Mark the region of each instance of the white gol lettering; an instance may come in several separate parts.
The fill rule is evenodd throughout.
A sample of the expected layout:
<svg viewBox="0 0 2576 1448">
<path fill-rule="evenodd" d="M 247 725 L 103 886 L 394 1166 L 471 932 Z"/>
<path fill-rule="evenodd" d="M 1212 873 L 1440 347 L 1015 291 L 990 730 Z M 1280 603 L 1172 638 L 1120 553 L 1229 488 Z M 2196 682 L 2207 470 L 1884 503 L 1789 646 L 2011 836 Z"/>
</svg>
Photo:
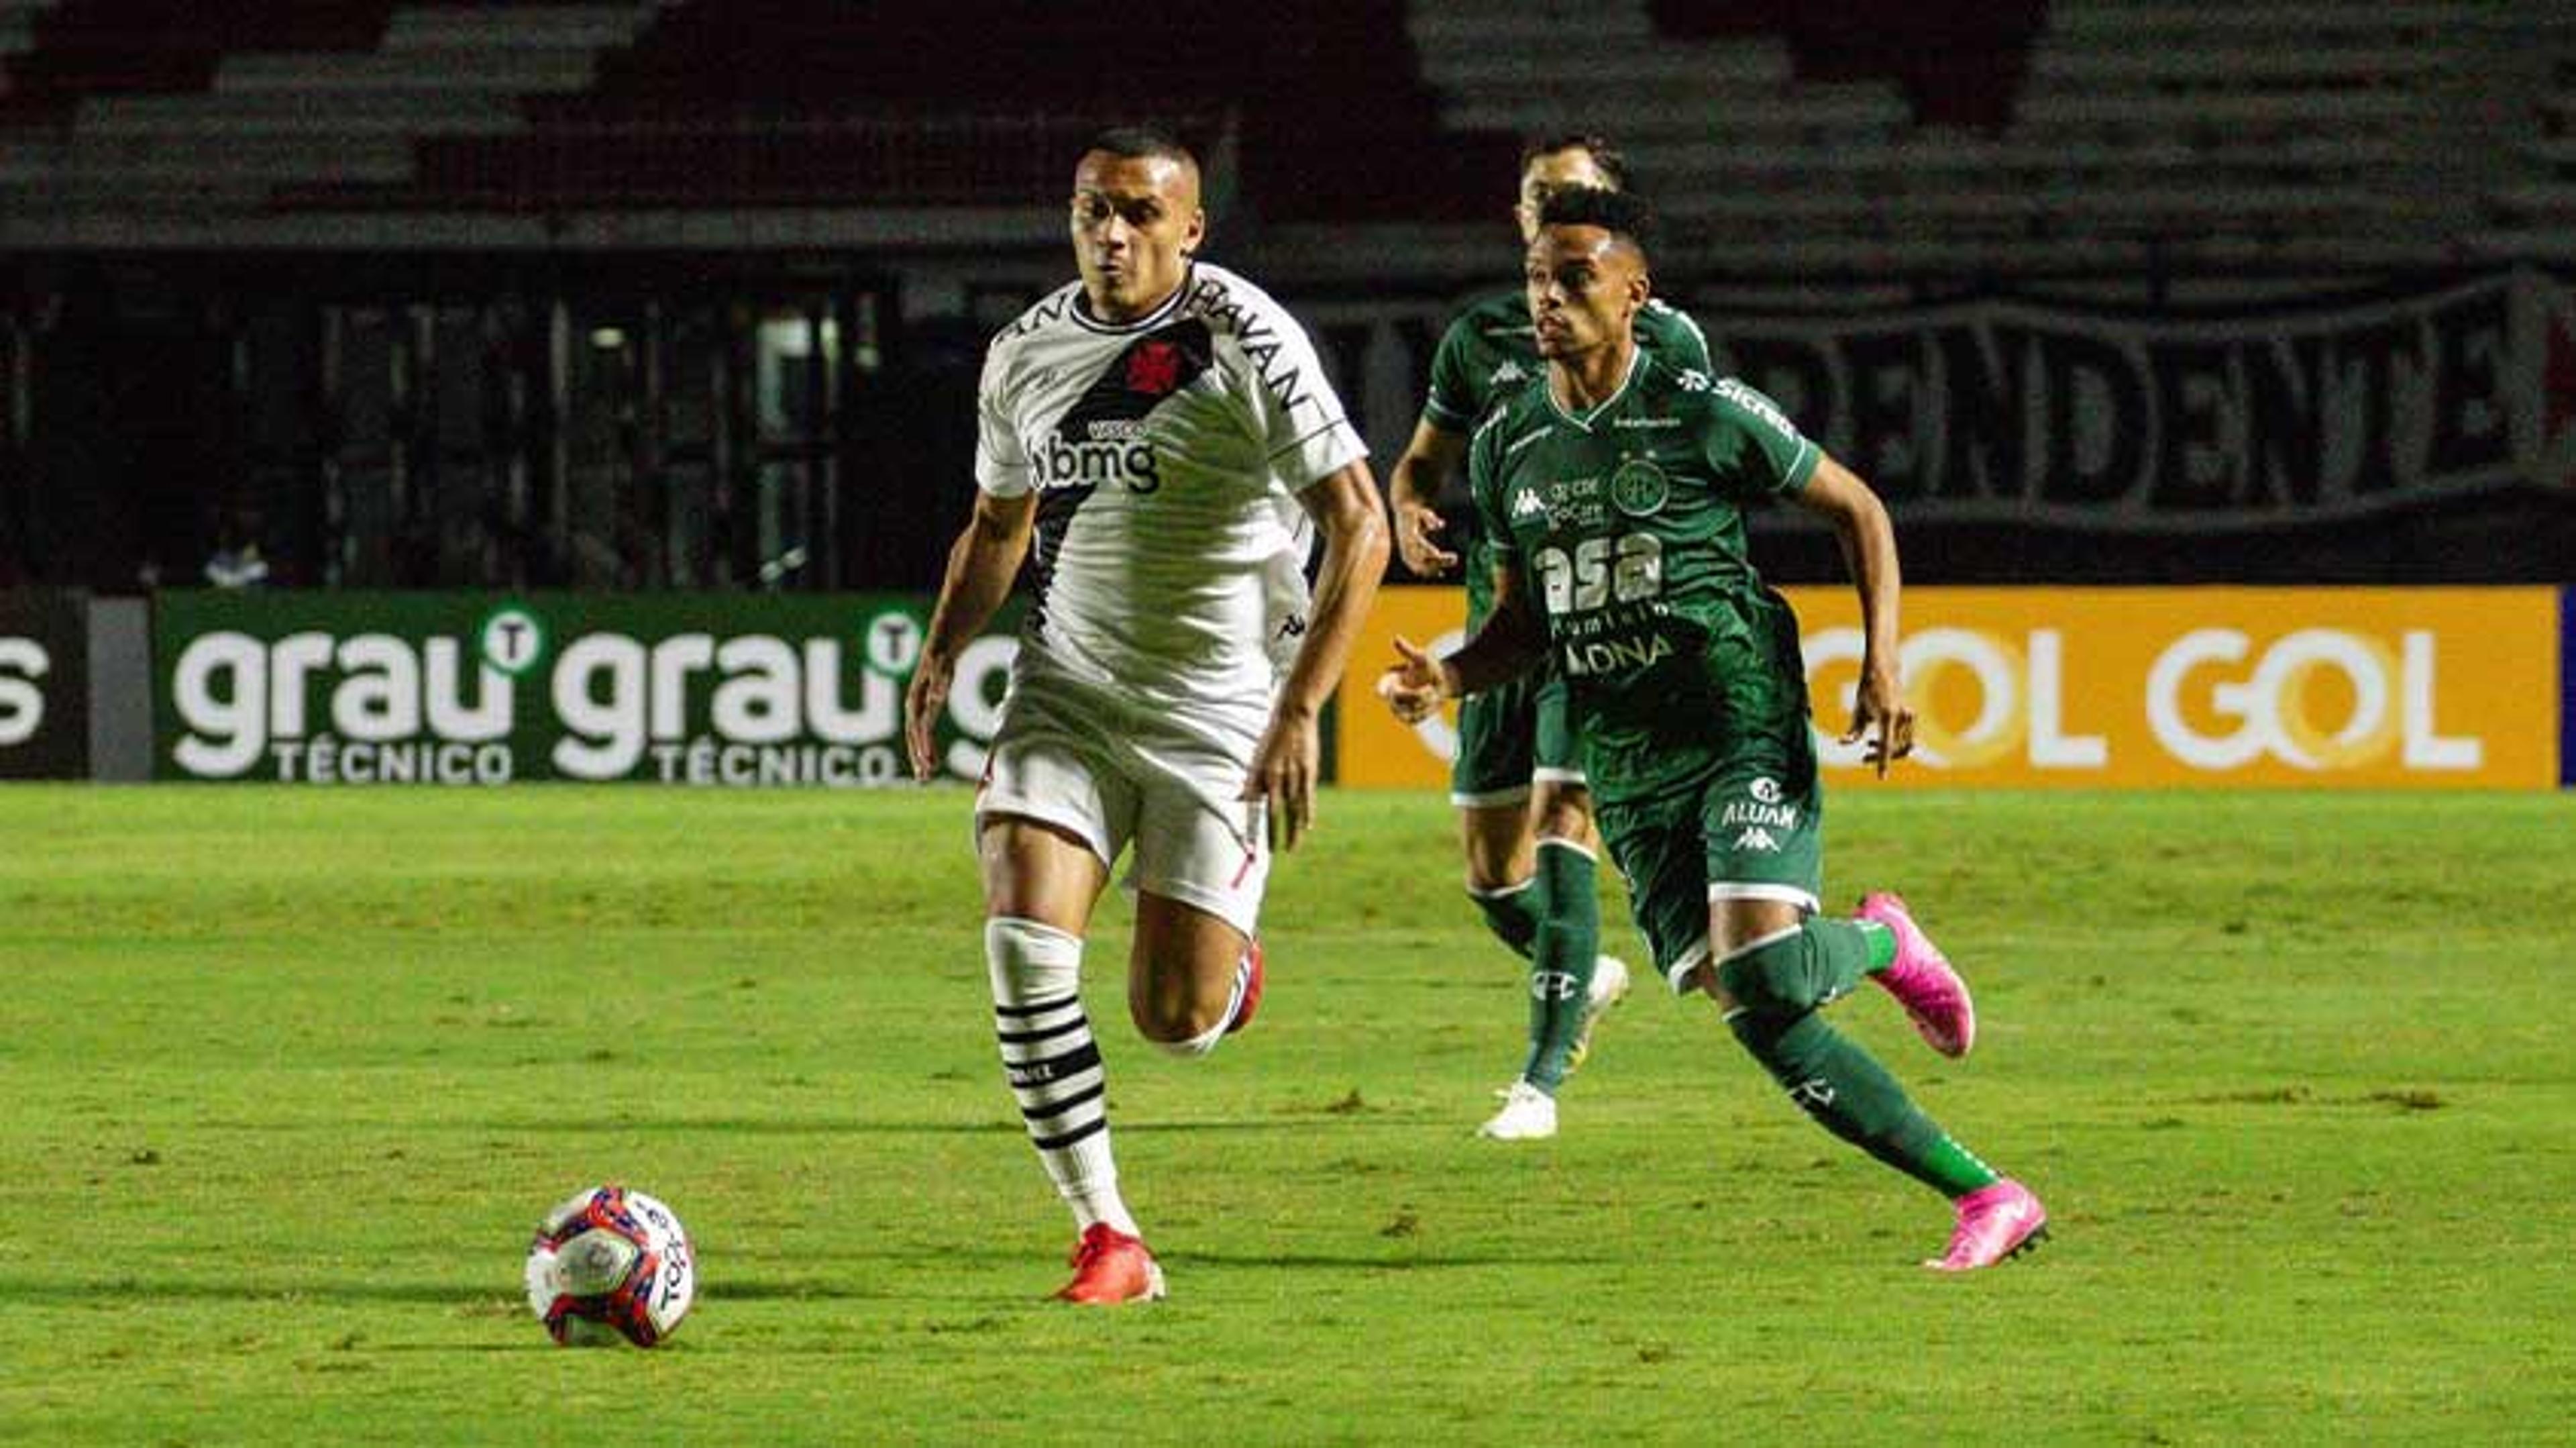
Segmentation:
<svg viewBox="0 0 2576 1448">
<path fill-rule="evenodd" d="M 2161 744 L 2184 763 L 2212 771 L 2239 768 L 2265 755 L 2309 772 L 2365 766 L 2397 750 L 2405 767 L 2429 770 L 2475 770 L 2483 761 L 2482 740 L 2476 736 L 2442 737 L 2435 732 L 2436 637 L 2428 631 L 2407 631 L 2395 658 L 2377 641 L 2342 629 L 2310 628 L 2290 633 L 2267 647 L 2243 680 L 2213 683 L 2207 696 L 2212 713 L 2238 722 L 2226 735 L 2204 734 L 2182 715 L 2181 702 L 2185 683 L 2202 665 L 2242 663 L 2254 652 L 2251 636 L 2234 629 L 2196 629 L 2165 650 L 2149 673 L 2147 702 L 2150 726 Z M 2309 673 L 2327 667 L 2342 673 L 2353 693 L 2352 712 L 2341 728 L 2329 734 L 2307 716 L 2303 688 Z"/>
</svg>

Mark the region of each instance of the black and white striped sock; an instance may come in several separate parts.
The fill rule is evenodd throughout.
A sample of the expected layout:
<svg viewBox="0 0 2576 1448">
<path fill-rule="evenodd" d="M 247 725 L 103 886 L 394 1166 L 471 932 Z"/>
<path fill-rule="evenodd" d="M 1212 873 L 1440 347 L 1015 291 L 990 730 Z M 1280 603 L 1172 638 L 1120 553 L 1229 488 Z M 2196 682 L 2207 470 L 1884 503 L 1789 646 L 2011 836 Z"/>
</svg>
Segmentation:
<svg viewBox="0 0 2576 1448">
<path fill-rule="evenodd" d="M 1040 1159 L 1082 1228 L 1101 1221 L 1133 1236 L 1137 1229 L 1120 1196 L 1107 1119 L 1104 1066 L 1079 994 L 1080 938 L 1033 921 L 1002 916 L 987 922 L 987 952 L 995 998 L 995 1028 L 1006 1077 Z"/>
</svg>

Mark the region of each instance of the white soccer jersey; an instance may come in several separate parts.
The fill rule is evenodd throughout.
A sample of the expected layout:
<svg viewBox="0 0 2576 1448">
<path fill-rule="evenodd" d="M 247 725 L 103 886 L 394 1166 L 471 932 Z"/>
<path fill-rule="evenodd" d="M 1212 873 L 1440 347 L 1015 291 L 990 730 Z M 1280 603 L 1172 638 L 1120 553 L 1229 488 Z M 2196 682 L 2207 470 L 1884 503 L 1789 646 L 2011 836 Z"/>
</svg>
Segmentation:
<svg viewBox="0 0 2576 1448">
<path fill-rule="evenodd" d="M 1036 595 L 1023 634 L 1018 674 L 1068 676 L 1158 712 L 1215 713 L 1231 735 L 1263 726 L 1277 680 L 1277 659 L 1291 656 L 1306 604 L 1302 572 L 1310 531 L 1294 494 L 1366 454 L 1300 325 L 1266 293 L 1225 269 L 1195 263 L 1172 298 L 1145 319 L 1113 326 L 1086 315 L 1078 281 L 1049 295 L 994 338 L 980 381 L 977 483 L 997 497 L 1040 493 L 1032 567 Z"/>
</svg>

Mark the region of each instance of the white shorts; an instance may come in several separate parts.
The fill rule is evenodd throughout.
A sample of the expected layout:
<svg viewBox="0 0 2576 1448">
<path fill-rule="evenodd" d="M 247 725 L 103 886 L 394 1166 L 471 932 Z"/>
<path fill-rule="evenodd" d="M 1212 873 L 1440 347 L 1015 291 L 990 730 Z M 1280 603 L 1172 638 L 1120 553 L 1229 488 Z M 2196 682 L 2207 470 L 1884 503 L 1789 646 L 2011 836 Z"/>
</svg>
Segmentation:
<svg viewBox="0 0 2576 1448">
<path fill-rule="evenodd" d="M 992 815 L 1020 816 L 1053 825 L 1076 835 L 1108 866 L 1132 845 L 1124 888 L 1182 902 L 1220 918 L 1248 936 L 1256 932 L 1270 862 L 1264 802 L 1233 799 L 1248 776 L 1250 762 L 1193 735 L 1134 729 L 1143 722 L 1121 710 L 1114 724 L 1095 707 L 1049 703 L 1034 691 L 1016 690 L 992 746 L 976 805 L 976 829 Z"/>
</svg>

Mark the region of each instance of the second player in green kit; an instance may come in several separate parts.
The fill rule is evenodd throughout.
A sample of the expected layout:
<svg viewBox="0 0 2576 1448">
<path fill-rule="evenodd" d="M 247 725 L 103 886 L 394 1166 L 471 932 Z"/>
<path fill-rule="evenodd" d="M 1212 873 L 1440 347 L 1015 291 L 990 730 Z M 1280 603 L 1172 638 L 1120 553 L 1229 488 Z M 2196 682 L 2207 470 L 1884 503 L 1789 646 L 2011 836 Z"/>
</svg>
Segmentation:
<svg viewBox="0 0 2576 1448">
<path fill-rule="evenodd" d="M 1467 859 L 1467 889 L 1494 935 L 1529 964 L 1528 1046 L 1519 1072 L 1480 1134 L 1500 1141 L 1544 1138 L 1557 1130 L 1556 1094 L 1588 1048 L 1595 1022 L 1628 990 L 1627 966 L 1598 950 L 1597 839 L 1563 681 L 1542 671 L 1461 702 L 1451 788 Z M 1435 353 L 1426 399 L 1413 438 L 1388 476 L 1398 547 L 1410 569 L 1427 577 L 1452 571 L 1461 560 L 1438 542 L 1449 522 L 1433 507 L 1444 480 L 1459 468 L 1474 427 L 1543 372 L 1525 290 L 1516 289 L 1471 304 L 1448 326 Z M 1535 235 L 1539 209 L 1555 191 L 1569 186 L 1622 187 L 1625 165 L 1598 135 L 1568 134 L 1533 139 L 1523 150 L 1516 215 L 1524 245 Z M 1687 315 L 1652 299 L 1630 319 L 1637 344 L 1686 367 L 1707 367 L 1706 341 Z M 1479 627 L 1492 606 L 1491 551 L 1485 531 L 1471 528 L 1463 552 L 1467 631 Z"/>
</svg>

